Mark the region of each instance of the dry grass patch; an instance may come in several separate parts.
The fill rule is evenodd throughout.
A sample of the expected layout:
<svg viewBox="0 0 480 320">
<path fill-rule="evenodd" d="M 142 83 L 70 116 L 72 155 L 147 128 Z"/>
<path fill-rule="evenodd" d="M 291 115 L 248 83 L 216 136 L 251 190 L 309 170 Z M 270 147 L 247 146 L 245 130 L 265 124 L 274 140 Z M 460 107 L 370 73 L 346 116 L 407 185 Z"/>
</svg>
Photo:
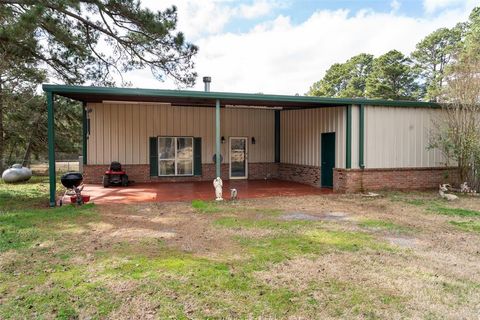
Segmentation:
<svg viewBox="0 0 480 320">
<path fill-rule="evenodd" d="M 475 318 L 477 310 L 471 304 L 478 301 L 480 285 L 470 280 L 461 279 L 435 272 L 423 264 L 420 257 L 413 257 L 406 253 L 388 253 L 364 252 L 360 255 L 350 252 L 328 253 L 320 258 L 297 258 L 274 266 L 268 270 L 256 272 L 256 276 L 264 283 L 277 287 L 287 287 L 303 296 L 307 296 L 311 299 L 304 309 L 308 317 L 317 312 L 321 318 L 336 316 L 346 317 L 359 316 L 378 318 L 421 318 L 427 315 L 450 318 L 455 318 L 459 313 L 466 318 Z"/>
</svg>

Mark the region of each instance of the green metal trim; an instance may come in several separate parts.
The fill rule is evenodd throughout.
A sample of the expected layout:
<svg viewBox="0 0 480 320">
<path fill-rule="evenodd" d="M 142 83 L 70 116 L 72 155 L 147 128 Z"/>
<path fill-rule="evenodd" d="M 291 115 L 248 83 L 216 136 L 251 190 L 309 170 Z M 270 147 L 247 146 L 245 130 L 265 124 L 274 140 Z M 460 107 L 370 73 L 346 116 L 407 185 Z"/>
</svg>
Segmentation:
<svg viewBox="0 0 480 320">
<path fill-rule="evenodd" d="M 194 91 L 188 90 L 172 90 L 150 89 L 128 88 L 101 87 L 83 86 L 55 85 L 45 84 L 42 87 L 44 91 L 54 93 L 60 95 L 74 94 L 87 96 L 92 95 L 121 96 L 138 97 L 140 101 L 142 97 L 175 98 L 187 98 L 210 99 L 215 100 L 219 99 L 228 105 L 228 100 L 248 101 L 250 102 L 254 101 L 261 105 L 262 102 L 277 103 L 279 107 L 284 103 L 298 103 L 298 108 L 305 104 L 318 104 L 318 106 L 336 106 L 357 105 L 361 104 L 374 106 L 436 108 L 441 108 L 440 104 L 430 102 L 408 101 L 401 101 L 378 99 L 346 98 L 312 97 L 314 96 L 294 96 L 282 95 L 217 92 Z"/>
<path fill-rule="evenodd" d="M 87 124 L 87 116 L 86 103 L 83 103 L 82 106 L 82 148 L 83 164 L 87 166 L 87 141 L 88 137 L 87 136 L 88 131 Z"/>
<path fill-rule="evenodd" d="M 215 130 L 216 136 L 216 159 L 215 163 L 216 167 L 216 177 L 221 177 L 221 147 L 220 116 L 220 101 L 218 98 L 216 101 L 215 114 L 216 132 Z"/>
<path fill-rule="evenodd" d="M 275 163 L 280 163 L 280 157 L 281 159 L 280 151 L 281 145 L 280 140 L 281 128 L 281 124 L 280 118 L 281 120 L 280 112 L 279 110 L 275 110 L 274 114 L 275 120 L 275 135 L 274 139 L 275 143 L 274 147 L 275 149 Z"/>
<path fill-rule="evenodd" d="M 55 156 L 55 144 L 54 121 L 54 98 L 52 92 L 47 92 L 47 112 L 48 118 L 47 122 L 48 130 L 48 147 L 49 169 L 49 184 L 50 188 L 49 192 L 50 198 L 50 207 L 55 207 L 56 203 L 56 179 Z"/>
<path fill-rule="evenodd" d="M 352 106 L 350 105 L 346 107 L 346 167 L 347 169 L 351 168 L 351 160 L 352 140 Z"/>
<path fill-rule="evenodd" d="M 364 150 L 365 130 L 365 109 L 364 105 L 360 105 L 359 108 L 359 166 L 362 170 L 363 169 L 365 168 L 364 157 Z"/>
</svg>

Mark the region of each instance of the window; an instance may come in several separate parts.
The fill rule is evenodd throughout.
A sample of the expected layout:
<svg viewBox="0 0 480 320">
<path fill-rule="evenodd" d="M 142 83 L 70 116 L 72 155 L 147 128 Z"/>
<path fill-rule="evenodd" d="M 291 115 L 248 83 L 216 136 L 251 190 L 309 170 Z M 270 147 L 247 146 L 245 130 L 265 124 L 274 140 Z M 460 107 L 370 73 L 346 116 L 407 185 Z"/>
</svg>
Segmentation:
<svg viewBox="0 0 480 320">
<path fill-rule="evenodd" d="M 159 176 L 185 175 L 193 175 L 193 137 L 159 137 L 158 143 L 159 159 Z"/>
</svg>

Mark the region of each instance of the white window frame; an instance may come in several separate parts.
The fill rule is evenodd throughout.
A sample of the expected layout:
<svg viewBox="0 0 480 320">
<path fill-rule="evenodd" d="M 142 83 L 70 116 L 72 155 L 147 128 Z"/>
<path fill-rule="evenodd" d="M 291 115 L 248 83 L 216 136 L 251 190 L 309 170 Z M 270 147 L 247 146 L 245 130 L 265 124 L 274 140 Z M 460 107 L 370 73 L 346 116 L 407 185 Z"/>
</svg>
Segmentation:
<svg viewBox="0 0 480 320">
<path fill-rule="evenodd" d="M 158 136 L 157 139 L 158 150 L 157 151 L 160 155 L 160 139 L 163 138 L 172 138 L 174 141 L 174 158 L 164 159 L 160 159 L 158 156 L 158 164 L 157 162 L 158 170 L 158 176 L 165 177 L 188 176 L 194 176 L 195 169 L 194 168 L 194 149 L 193 151 L 194 145 L 194 137 L 186 136 Z M 191 159 L 179 159 L 177 153 L 177 139 L 180 139 L 178 138 L 185 139 L 191 139 L 192 144 L 192 155 Z M 184 174 L 178 174 L 177 171 L 178 173 L 177 167 L 178 161 L 182 161 L 183 160 L 191 160 L 192 162 L 192 173 Z M 174 168 L 175 174 L 165 175 L 160 174 L 160 162 L 163 161 L 171 161 L 173 160 L 174 162 Z"/>
</svg>

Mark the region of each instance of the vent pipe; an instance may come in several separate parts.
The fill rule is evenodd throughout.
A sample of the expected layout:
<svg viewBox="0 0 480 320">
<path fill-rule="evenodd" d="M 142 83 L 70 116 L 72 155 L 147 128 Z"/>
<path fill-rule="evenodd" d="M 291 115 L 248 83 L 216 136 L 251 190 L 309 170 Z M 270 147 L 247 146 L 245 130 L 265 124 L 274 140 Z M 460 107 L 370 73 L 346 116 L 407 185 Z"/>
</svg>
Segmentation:
<svg viewBox="0 0 480 320">
<path fill-rule="evenodd" d="M 204 78 L 203 76 L 204 87 L 205 92 L 209 92 L 210 90 L 211 77 L 207 76 L 205 76 Z"/>
</svg>

